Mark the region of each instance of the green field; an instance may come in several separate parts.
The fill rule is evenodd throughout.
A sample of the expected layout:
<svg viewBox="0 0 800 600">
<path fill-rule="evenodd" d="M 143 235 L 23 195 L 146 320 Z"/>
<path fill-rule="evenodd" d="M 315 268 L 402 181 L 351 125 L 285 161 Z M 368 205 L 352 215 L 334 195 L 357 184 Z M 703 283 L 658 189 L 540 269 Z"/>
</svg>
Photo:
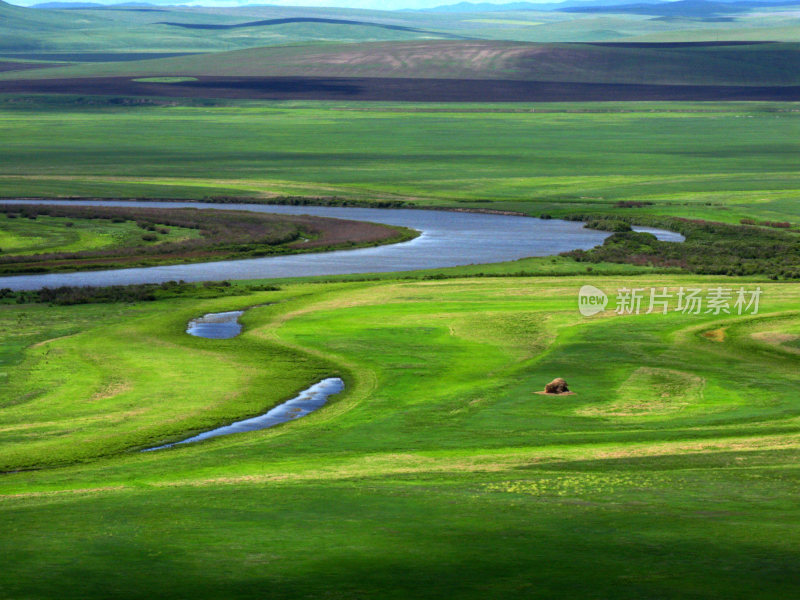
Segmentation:
<svg viewBox="0 0 800 600">
<path fill-rule="evenodd" d="M 328 196 L 367 200 L 406 200 L 420 205 L 507 209 L 532 214 L 566 214 L 590 210 L 612 212 L 617 201 L 647 201 L 655 204 L 645 211 L 737 223 L 742 217 L 797 222 L 798 160 L 800 153 L 800 117 L 795 104 L 753 103 L 664 103 L 528 105 L 420 105 L 309 103 L 241 103 L 227 106 L 111 107 L 80 107 L 58 99 L 52 106 L 36 99 L 33 105 L 7 102 L 0 112 L 0 134 L 6 141 L 0 148 L 0 196 L 197 198 L 226 195 L 260 198 L 283 195 Z"/>
<path fill-rule="evenodd" d="M 576 297 L 581 280 L 561 277 L 284 285 L 282 291 L 203 300 L 181 299 L 134 305 L 0 307 L 8 338 L 0 382 L 6 402 L 0 417 L 0 457 L 5 470 L 63 465 L 0 478 L 4 597 L 53 598 L 176 596 L 215 597 L 301 597 L 474 598 L 546 595 L 633 598 L 787 598 L 797 592 L 797 418 L 798 354 L 781 340 L 800 329 L 799 284 L 736 283 L 764 291 L 759 315 L 578 315 Z M 340 375 L 348 382 L 345 394 L 315 414 L 293 424 L 155 453 L 125 452 L 262 410 L 326 375 Z M 245 334 L 230 341 L 201 340 L 182 333 L 187 319 L 205 312 L 264 304 L 244 315 Z M 592 283 L 612 294 L 622 286 L 731 287 L 730 279 L 679 276 L 593 277 Z M 533 394 L 555 376 L 565 376 L 576 395 L 553 398 Z"/>
<path fill-rule="evenodd" d="M 23 218 L 10 218 L 5 214 L 0 214 L 0 249 L 4 255 L 29 255 L 43 253 L 71 253 L 92 250 L 149 246 L 154 244 L 142 239 L 143 230 L 131 221 L 116 223 L 104 220 L 101 225 L 94 219 L 73 219 L 45 216 L 39 216 L 34 220 Z M 195 238 L 200 234 L 197 230 L 185 228 L 171 228 L 159 233 L 157 243 L 180 241 Z"/>
</svg>

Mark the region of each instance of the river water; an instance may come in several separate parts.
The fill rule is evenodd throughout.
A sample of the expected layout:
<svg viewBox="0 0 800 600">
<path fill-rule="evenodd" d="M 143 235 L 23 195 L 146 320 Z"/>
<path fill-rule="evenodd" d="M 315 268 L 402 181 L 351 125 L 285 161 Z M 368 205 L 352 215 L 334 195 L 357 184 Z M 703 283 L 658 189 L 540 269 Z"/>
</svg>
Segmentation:
<svg viewBox="0 0 800 600">
<path fill-rule="evenodd" d="M 403 271 L 502 262 L 535 256 L 547 256 L 574 249 L 588 249 L 601 243 L 610 233 L 585 229 L 582 223 L 551 219 L 547 220 L 504 215 L 412 209 L 384 209 L 316 206 L 289 206 L 246 204 L 216 204 L 185 202 L 82 201 L 73 202 L 82 205 L 127 206 L 170 208 L 186 207 L 213 210 L 238 210 L 297 215 L 301 214 L 375 222 L 412 228 L 421 232 L 419 237 L 404 243 L 350 250 L 214 262 L 86 272 L 25 275 L 0 277 L 0 287 L 18 290 L 65 286 L 100 286 L 163 282 L 173 280 L 195 281 L 256 279 Z M 653 232 L 664 241 L 682 241 L 680 234 L 667 231 L 634 228 Z M 7 200 L 2 203 L 32 203 L 25 200 Z"/>
</svg>

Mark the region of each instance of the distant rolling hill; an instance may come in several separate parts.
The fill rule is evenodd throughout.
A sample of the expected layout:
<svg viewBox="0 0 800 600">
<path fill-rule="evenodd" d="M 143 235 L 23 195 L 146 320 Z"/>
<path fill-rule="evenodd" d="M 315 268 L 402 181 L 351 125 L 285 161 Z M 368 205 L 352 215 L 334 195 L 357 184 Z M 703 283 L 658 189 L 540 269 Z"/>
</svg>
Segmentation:
<svg viewBox="0 0 800 600">
<path fill-rule="evenodd" d="M 288 17 L 290 18 L 271 19 L 229 24 L 212 23 L 159 22 L 155 24 L 191 29 L 212 30 L 223 30 L 262 27 L 301 23 L 308 23 L 324 25 L 350 25 L 375 28 L 388 30 L 426 34 L 444 38 L 464 39 L 463 36 L 440 32 L 436 32 L 413 27 L 356 20 L 309 17 Z"/>
<path fill-rule="evenodd" d="M 104 4 L 84 2 L 46 2 L 32 5 L 31 8 L 46 9 L 62 9 L 99 8 L 103 7 Z"/>
<path fill-rule="evenodd" d="M 726 2 L 703 0 L 678 0 L 669 2 L 649 3 L 645 2 L 622 4 L 604 3 L 599 6 L 572 6 L 563 8 L 563 12 L 582 13 L 624 13 L 665 17 L 707 18 L 722 15 L 727 15 L 745 12 L 755 9 L 761 9 L 769 7 L 800 5 L 800 0 L 759 0 Z"/>
<path fill-rule="evenodd" d="M 691 0 L 647 4 L 647 0 L 627 6 L 587 8 L 581 0 L 543 5 L 523 11 L 524 4 L 512 3 L 489 13 L 482 4 L 456 5 L 474 12 L 449 12 L 385 11 L 358 9 L 250 5 L 233 8 L 217 8 L 198 6 L 144 6 L 131 4 L 82 8 L 73 5 L 68 9 L 14 7 L 0 0 L 0 57 L 23 58 L 50 53 L 61 55 L 72 53 L 72 61 L 86 60 L 86 53 L 101 53 L 114 61 L 113 53 L 191 53 L 230 51 L 239 49 L 314 43 L 322 44 L 443 40 L 475 40 L 549 43 L 580 42 L 753 40 L 800 41 L 800 12 L 784 10 L 720 13 L 741 8 L 741 4 Z M 661 16 L 671 11 L 676 14 L 690 9 L 717 16 L 707 17 Z M 544 7 L 558 7 L 556 11 L 542 12 Z"/>
<path fill-rule="evenodd" d="M 495 12 L 538 11 L 556 11 L 574 7 L 592 6 L 597 4 L 597 0 L 567 0 L 562 2 L 545 2 L 541 3 L 525 2 L 495 3 L 485 3 L 463 2 L 438 6 L 431 8 L 419 9 L 419 12 L 464 13 Z M 627 4 L 630 0 L 606 0 L 603 4 L 607 6 L 618 4 Z M 667 2 L 669 0 L 649 0 L 653 3 Z"/>
<path fill-rule="evenodd" d="M 800 85 L 800 45 L 771 43 L 755 44 L 623 44 L 537 44 L 483 41 L 419 41 L 273 47 L 122 63 L 89 64 L 29 71 L 24 73 L 4 73 L 0 78 L 41 78 L 190 76 L 239 77 L 329 77 L 501 80 L 627 84 L 780 86 Z"/>
<path fill-rule="evenodd" d="M 388 12 L 339 9 L 317 9 L 266 7 L 234 9 L 219 9 L 204 7 L 140 7 L 129 5 L 50 8 L 27 8 L 10 5 L 0 0 L 0 53 L 53 52 L 192 52 L 215 51 L 303 42 L 350 42 L 431 39 L 468 39 L 472 37 L 449 26 L 446 18 L 432 18 Z M 251 18 L 257 15 L 269 15 L 270 18 Z"/>
</svg>

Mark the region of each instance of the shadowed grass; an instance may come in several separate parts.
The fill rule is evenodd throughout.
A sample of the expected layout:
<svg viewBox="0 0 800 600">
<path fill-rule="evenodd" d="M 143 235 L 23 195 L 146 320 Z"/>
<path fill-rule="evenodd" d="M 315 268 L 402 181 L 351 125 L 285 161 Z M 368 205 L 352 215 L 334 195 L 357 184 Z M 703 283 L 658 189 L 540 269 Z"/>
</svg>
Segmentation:
<svg viewBox="0 0 800 600">
<path fill-rule="evenodd" d="M 8 548 L 3 588 L 28 597 L 107 597 L 110 579 L 121 598 L 188 591 L 202 597 L 250 598 L 269 585 L 272 597 L 488 597 L 550 593 L 625 598 L 745 597 L 781 598 L 794 593 L 800 562 L 793 536 L 798 485 L 798 355 L 765 342 L 754 333 L 798 331 L 798 284 L 763 283 L 761 314 L 751 317 L 683 314 L 580 317 L 575 306 L 580 281 L 561 277 L 286 285 L 283 291 L 204 300 L 178 299 L 136 305 L 0 308 L 3 320 L 23 324 L 6 373 L 3 395 L 21 400 L 0 410 L 0 453 L 7 466 L 74 465 L 4 476 L 0 482 L 0 515 Z M 291 425 L 148 454 L 122 452 L 249 414 L 291 396 L 291 392 L 332 371 L 346 377 L 347 391 L 326 407 Z M 243 336 L 225 341 L 196 339 L 182 333 L 187 318 L 206 312 L 244 307 L 266 301 L 277 302 L 245 313 Z M 593 278 L 592 283 L 611 293 L 621 286 L 725 286 L 724 278 L 655 275 Z M 555 376 L 565 376 L 576 395 L 562 398 L 532 394 Z M 703 334 L 723 328 L 727 334 L 720 342 Z M 32 342 L 71 333 L 78 334 L 31 347 Z M 59 373 L 81 373 L 59 383 Z"/>
</svg>

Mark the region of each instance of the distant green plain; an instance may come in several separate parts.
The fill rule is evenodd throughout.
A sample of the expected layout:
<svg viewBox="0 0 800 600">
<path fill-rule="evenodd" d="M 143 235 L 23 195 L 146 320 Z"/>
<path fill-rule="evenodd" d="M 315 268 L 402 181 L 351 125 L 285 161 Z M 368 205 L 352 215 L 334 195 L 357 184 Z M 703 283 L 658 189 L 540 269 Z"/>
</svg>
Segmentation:
<svg viewBox="0 0 800 600">
<path fill-rule="evenodd" d="M 102 101 L 99 107 L 76 106 L 71 99 L 7 99 L 0 111 L 0 196 L 201 198 L 211 196 L 242 196 L 262 199 L 286 195 L 335 197 L 363 200 L 404 200 L 420 205 L 499 209 L 554 216 L 585 211 L 614 212 L 617 201 L 653 202 L 644 211 L 736 222 L 743 217 L 798 222 L 796 202 L 800 188 L 800 104 L 752 103 L 615 103 L 539 105 L 439 105 L 375 103 L 300 103 L 239 102 L 213 106 L 115 107 Z"/>
</svg>

